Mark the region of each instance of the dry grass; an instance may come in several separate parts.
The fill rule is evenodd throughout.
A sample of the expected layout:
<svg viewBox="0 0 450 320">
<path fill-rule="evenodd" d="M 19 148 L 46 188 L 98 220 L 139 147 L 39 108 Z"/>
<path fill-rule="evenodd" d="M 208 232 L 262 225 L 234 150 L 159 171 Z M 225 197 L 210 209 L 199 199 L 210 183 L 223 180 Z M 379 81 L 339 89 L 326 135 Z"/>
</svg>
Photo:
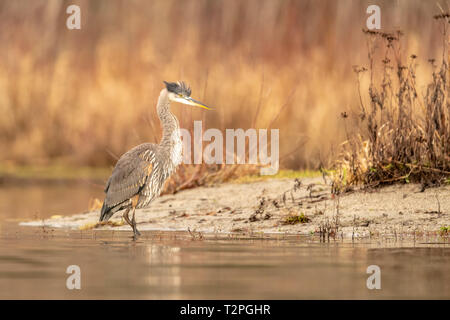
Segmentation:
<svg viewBox="0 0 450 320">
<path fill-rule="evenodd" d="M 343 125 L 338 117 L 341 112 L 358 102 L 351 65 L 365 60 L 364 38 L 359 29 L 365 24 L 367 1 L 285 1 L 281 0 L 191 1 L 178 0 L 150 1 L 96 1 L 80 0 L 69 3 L 80 5 L 82 12 L 82 30 L 68 31 L 65 26 L 67 2 L 38 0 L 32 2 L 23 0 L 11 1 L 0 0 L 0 142 L 0 162 L 23 166 L 112 166 L 120 155 L 132 147 L 143 142 L 157 142 L 160 138 L 160 126 L 154 109 L 163 80 L 185 80 L 192 86 L 194 96 L 217 109 L 212 113 L 177 105 L 173 109 L 183 128 L 192 129 L 192 120 L 202 120 L 206 128 L 280 128 L 281 167 L 293 169 L 315 169 L 327 167 L 335 156 L 337 146 L 358 124 L 354 122 Z M 436 6 L 422 1 L 379 1 L 383 14 L 383 29 L 397 23 L 410 33 L 406 46 L 422 56 L 435 56 L 440 43 L 440 35 L 433 32 L 425 14 L 435 12 Z M 205 184 L 223 181 L 258 172 L 256 166 L 198 166 L 186 165 L 168 182 L 165 193 Z M 440 150 L 430 162 L 396 157 L 388 164 L 413 168 L 418 165 L 442 170 Z M 436 126 L 423 127 L 424 135 L 434 147 L 440 148 L 439 138 L 432 134 Z M 392 151 L 378 148 L 384 143 L 379 140 L 371 152 L 383 152 L 383 158 Z M 381 139 L 388 139 L 394 135 L 390 128 L 378 126 L 375 131 L 390 132 Z M 366 121 L 370 117 L 378 124 L 385 123 L 379 118 L 367 108 Z M 423 105 L 440 104 L 443 97 L 439 96 Z M 441 88 L 438 68 L 434 72 L 436 85 Z M 408 143 L 417 137 L 415 130 L 403 143 Z M 401 78 L 409 84 L 408 71 L 404 70 Z M 430 99 L 440 90 L 430 88 Z M 432 67 L 422 67 L 421 74 L 426 74 Z M 377 177 L 367 176 L 368 181 L 376 181 Z M 417 150 L 423 150 L 425 143 L 420 143 Z M 369 107 L 380 110 L 372 102 Z M 426 45 L 416 45 L 425 39 Z"/>
<path fill-rule="evenodd" d="M 254 175 L 259 173 L 259 167 L 255 165 L 208 165 L 204 164 L 196 165 L 191 165 L 181 164 L 176 171 L 169 179 L 166 183 L 163 193 L 175 193 L 184 189 L 194 188 L 199 186 L 210 185 L 235 180 L 240 177 L 245 176 Z"/>
<path fill-rule="evenodd" d="M 22 164 L 112 165 L 117 157 L 134 145 L 147 141 L 159 141 L 160 129 L 154 108 L 163 80 L 183 79 L 192 86 L 194 96 L 215 107 L 217 111 L 204 113 L 181 106 L 173 107 L 183 127 L 188 128 L 194 119 L 203 119 L 206 127 L 227 128 L 280 128 L 282 166 L 293 169 L 325 167 L 333 154 L 333 147 L 346 137 L 335 116 L 356 100 L 351 65 L 364 59 L 364 42 L 359 30 L 367 17 L 365 11 L 368 4 L 363 1 L 346 2 L 326 1 L 190 1 L 72 1 L 82 7 L 82 30 L 70 31 L 65 28 L 65 1 L 27 1 L 0 1 L 0 134 L 1 160 Z M 419 1 L 404 1 L 396 4 L 381 1 L 384 27 L 395 21 L 415 31 L 410 46 L 415 47 L 415 39 L 427 37 L 428 41 L 424 54 L 433 56 L 437 42 L 423 23 L 423 13 L 435 11 L 435 6 Z"/>
<path fill-rule="evenodd" d="M 393 33 L 377 32 L 365 30 L 367 40 L 369 67 L 353 67 L 357 76 L 360 96 L 360 113 L 354 116 L 357 130 L 348 134 L 348 140 L 343 143 L 343 151 L 335 179 L 335 192 L 346 190 L 353 185 L 362 183 L 366 186 L 375 186 L 397 182 L 420 182 L 424 187 L 450 181 L 450 119 L 449 80 L 448 34 L 449 14 L 441 14 L 434 17 L 440 27 L 442 42 L 442 55 L 438 63 L 433 59 L 428 60 L 432 68 L 431 80 L 422 91 L 418 85 L 419 78 L 417 71 L 419 57 L 414 53 L 405 58 L 401 46 L 403 33 L 399 31 Z M 361 79 L 368 74 L 369 80 L 367 96 L 361 92 Z M 344 111 L 342 117 L 347 131 L 349 115 Z M 378 68 L 377 63 L 381 63 L 381 72 L 377 74 Z M 369 103 L 364 103 L 364 96 L 368 97 Z"/>
</svg>

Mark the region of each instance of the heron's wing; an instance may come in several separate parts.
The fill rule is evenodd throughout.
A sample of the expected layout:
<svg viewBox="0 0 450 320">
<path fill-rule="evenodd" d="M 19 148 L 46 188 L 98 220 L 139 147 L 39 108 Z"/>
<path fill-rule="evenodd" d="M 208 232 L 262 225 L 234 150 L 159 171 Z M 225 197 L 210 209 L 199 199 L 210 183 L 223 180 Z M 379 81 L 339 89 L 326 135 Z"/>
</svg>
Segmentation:
<svg viewBox="0 0 450 320">
<path fill-rule="evenodd" d="M 137 146 L 126 153 L 119 159 L 106 185 L 105 190 L 106 195 L 105 200 L 106 206 L 113 207 L 122 203 L 130 199 L 134 196 L 138 194 L 146 182 L 147 177 L 151 175 L 155 161 L 156 151 L 156 145 L 147 143 Z"/>
</svg>

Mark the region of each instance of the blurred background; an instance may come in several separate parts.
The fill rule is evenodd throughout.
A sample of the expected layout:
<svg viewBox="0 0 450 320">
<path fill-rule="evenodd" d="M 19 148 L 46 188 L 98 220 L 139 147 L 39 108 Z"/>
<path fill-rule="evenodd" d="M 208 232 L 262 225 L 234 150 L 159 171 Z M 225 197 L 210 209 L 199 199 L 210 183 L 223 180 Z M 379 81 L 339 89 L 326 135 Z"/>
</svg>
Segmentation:
<svg viewBox="0 0 450 320">
<path fill-rule="evenodd" d="M 59 233 L 48 227 L 19 229 L 18 221 L 54 218 L 101 208 L 105 183 L 118 157 L 131 148 L 143 142 L 159 142 L 161 134 L 155 106 L 164 81 L 184 80 L 191 86 L 193 97 L 216 109 L 211 111 L 174 104 L 172 108 L 183 128 L 191 128 L 194 120 L 203 120 L 204 128 L 280 128 L 280 168 L 302 171 L 295 174 L 330 166 L 339 154 L 340 145 L 357 131 L 360 101 L 357 78 L 352 67 L 368 65 L 367 38 L 361 30 L 366 28 L 367 6 L 377 4 L 381 9 L 381 31 L 390 32 L 400 29 L 405 33 L 401 41 L 404 58 L 417 54 L 417 87 L 423 95 L 432 75 L 429 59 L 442 60 L 442 36 L 433 15 L 449 10 L 448 1 L 398 0 L 102 0 L 0 0 L 0 248 L 0 293 L 1 298 L 89 297 L 100 298 L 222 298 L 235 297 L 248 298 L 387 297 L 440 298 L 449 292 L 448 252 L 441 248 L 410 248 L 388 251 L 385 247 L 407 244 L 390 237 L 384 242 L 326 245 L 322 248 L 296 237 L 291 239 L 280 233 L 272 243 L 252 232 L 241 240 L 228 237 L 201 241 L 172 234 L 162 239 L 156 233 L 150 244 L 131 244 L 112 231 L 111 241 L 82 230 L 63 230 Z M 369 295 L 364 286 L 367 266 L 375 261 L 391 271 L 383 280 L 382 296 Z M 65 268 L 72 263 L 80 265 L 87 277 L 79 296 L 65 289 Z M 81 7 L 81 30 L 68 30 L 66 8 L 73 3 Z M 362 100 L 370 106 L 367 90 L 369 74 L 365 73 L 361 79 Z M 379 89 L 383 56 L 376 56 L 375 81 Z M 180 166 L 176 183 L 197 175 Z M 341 115 L 344 111 L 350 116 L 345 121 Z"/>
<path fill-rule="evenodd" d="M 357 112 L 359 101 L 353 65 L 368 65 L 366 42 L 362 29 L 366 27 L 366 8 L 375 2 L 354 0 L 329 1 L 287 0 L 165 0 L 138 1 L 100 0 L 93 1 L 25 0 L 8 1 L 0 0 L 0 166 L 21 165 L 87 167 L 109 168 L 129 148 L 146 141 L 157 142 L 160 138 L 160 129 L 154 106 L 164 81 L 184 80 L 191 85 L 194 97 L 217 109 L 213 112 L 205 112 L 180 105 L 172 107 L 183 127 L 190 128 L 193 120 L 203 120 L 205 128 L 280 128 L 281 167 L 292 169 L 314 169 L 330 163 L 337 147 L 346 137 L 340 112 Z M 418 56 L 419 85 L 430 81 L 428 58 L 438 58 L 441 53 L 441 39 L 437 25 L 432 18 L 441 8 L 448 9 L 447 1 L 398 0 L 394 1 L 375 1 L 381 9 L 382 31 L 404 30 L 403 44 L 405 55 L 413 53 Z M 67 30 L 66 25 L 66 7 L 75 3 L 81 7 L 81 30 Z"/>
</svg>

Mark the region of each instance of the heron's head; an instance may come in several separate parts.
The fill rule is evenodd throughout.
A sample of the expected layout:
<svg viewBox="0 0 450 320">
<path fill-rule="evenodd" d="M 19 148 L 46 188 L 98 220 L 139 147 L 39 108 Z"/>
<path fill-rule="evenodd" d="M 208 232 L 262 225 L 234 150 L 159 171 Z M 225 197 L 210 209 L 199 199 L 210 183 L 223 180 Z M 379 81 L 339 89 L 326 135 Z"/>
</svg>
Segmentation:
<svg viewBox="0 0 450 320">
<path fill-rule="evenodd" d="M 181 103 L 187 105 L 195 106 L 203 108 L 211 111 L 211 108 L 200 102 L 192 98 L 191 97 L 191 90 L 185 83 L 180 81 L 176 82 L 168 82 L 164 81 L 168 94 L 169 100 Z"/>
</svg>

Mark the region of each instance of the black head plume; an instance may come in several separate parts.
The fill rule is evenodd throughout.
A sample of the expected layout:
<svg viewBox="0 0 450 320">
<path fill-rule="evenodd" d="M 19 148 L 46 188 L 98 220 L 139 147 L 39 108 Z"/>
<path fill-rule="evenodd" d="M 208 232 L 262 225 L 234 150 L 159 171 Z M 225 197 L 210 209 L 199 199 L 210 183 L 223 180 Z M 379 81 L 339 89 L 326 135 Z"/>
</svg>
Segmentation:
<svg viewBox="0 0 450 320">
<path fill-rule="evenodd" d="M 188 98 L 191 94 L 191 89 L 185 83 L 181 81 L 175 82 L 168 82 L 164 81 L 165 84 L 168 91 L 171 92 L 178 94 L 180 94 L 184 96 L 188 96 Z"/>
</svg>

